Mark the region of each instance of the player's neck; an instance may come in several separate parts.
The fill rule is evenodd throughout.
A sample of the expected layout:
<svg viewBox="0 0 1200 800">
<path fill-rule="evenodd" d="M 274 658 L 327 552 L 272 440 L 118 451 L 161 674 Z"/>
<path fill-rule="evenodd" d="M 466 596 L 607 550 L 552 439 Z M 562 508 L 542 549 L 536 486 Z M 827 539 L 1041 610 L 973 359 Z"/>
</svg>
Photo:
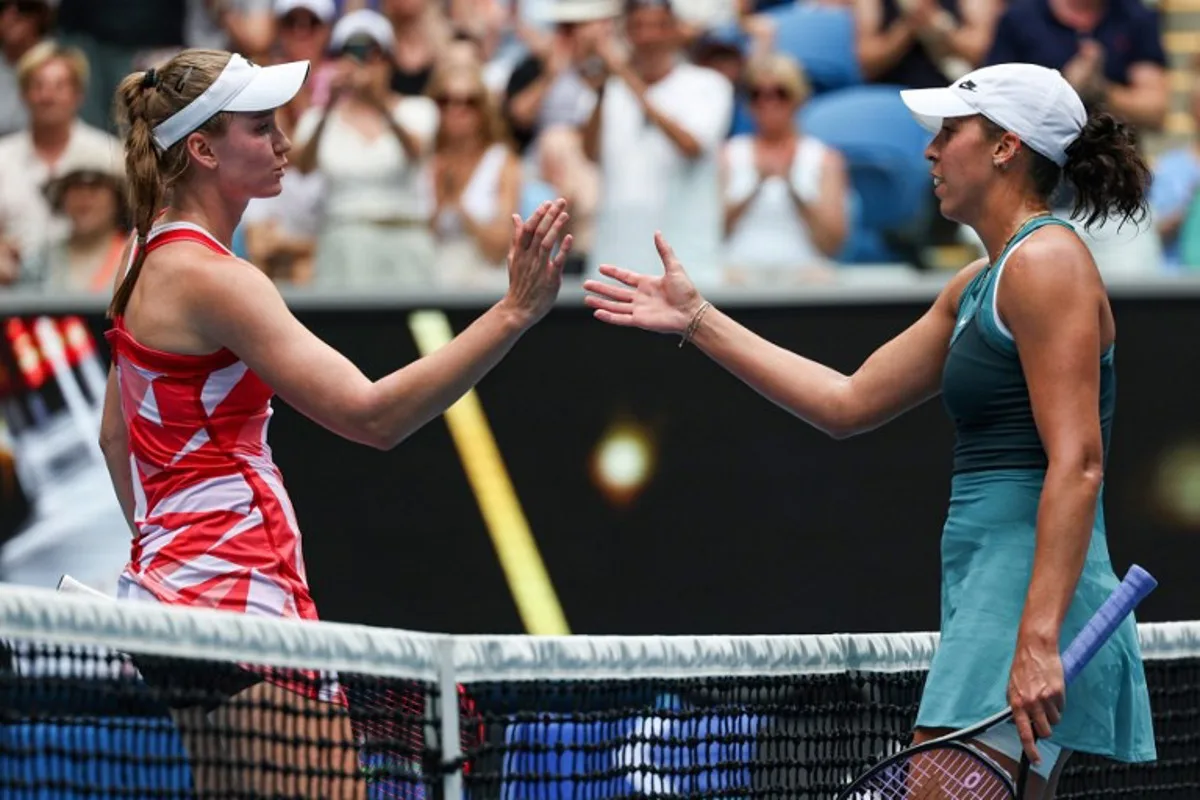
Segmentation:
<svg viewBox="0 0 1200 800">
<path fill-rule="evenodd" d="M 1026 197 L 1015 197 L 1009 196 L 996 199 L 985 206 L 977 221 L 971 225 L 981 240 L 985 248 L 989 263 L 995 264 L 1013 237 L 1024 224 L 1036 217 L 1048 213 L 1048 209 L 1045 203 Z"/>
<path fill-rule="evenodd" d="M 222 196 L 216 186 L 201 184 L 187 187 L 187 191 L 177 193 L 173 200 L 166 221 L 185 221 L 201 227 L 227 248 L 232 249 L 233 234 L 241 219 L 246 203 L 230 203 L 228 199 Z"/>
</svg>

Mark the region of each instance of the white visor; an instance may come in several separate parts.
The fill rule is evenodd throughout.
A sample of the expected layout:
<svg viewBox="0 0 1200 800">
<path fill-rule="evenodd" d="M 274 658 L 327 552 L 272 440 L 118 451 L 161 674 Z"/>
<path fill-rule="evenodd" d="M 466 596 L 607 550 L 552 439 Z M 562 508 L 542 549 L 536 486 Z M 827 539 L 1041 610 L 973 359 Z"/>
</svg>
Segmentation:
<svg viewBox="0 0 1200 800">
<path fill-rule="evenodd" d="M 309 61 L 299 61 L 264 67 L 253 64 L 235 53 L 218 78 L 194 101 L 155 127 L 153 140 L 162 151 L 167 149 L 200 127 L 219 112 L 262 112 L 279 108 L 294 98 L 306 80 L 309 70 Z"/>
</svg>

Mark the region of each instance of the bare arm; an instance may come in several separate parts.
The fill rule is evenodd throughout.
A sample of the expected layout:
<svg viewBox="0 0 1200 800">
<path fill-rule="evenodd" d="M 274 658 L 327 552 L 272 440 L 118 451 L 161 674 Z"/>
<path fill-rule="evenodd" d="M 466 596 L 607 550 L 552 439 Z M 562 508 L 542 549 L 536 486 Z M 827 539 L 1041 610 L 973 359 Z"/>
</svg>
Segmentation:
<svg viewBox="0 0 1200 800">
<path fill-rule="evenodd" d="M 543 104 L 547 92 L 559 75 L 550 72 L 548 68 L 544 69 L 535 80 L 516 94 L 508 98 L 507 105 L 509 118 L 519 127 L 526 130 L 533 129 Z"/>
<path fill-rule="evenodd" d="M 1000 10 L 996 0 L 963 0 L 959 4 L 961 19 L 957 22 L 950 13 L 939 7 L 917 34 L 933 54 L 941 56 L 956 56 L 966 61 L 972 66 L 977 66 L 983 62 L 994 39 L 995 29 Z"/>
<path fill-rule="evenodd" d="M 317 165 L 320 143 L 334 106 L 338 100 L 336 91 L 329 99 L 328 103 L 321 111 L 321 116 L 318 123 L 310 136 L 303 141 L 298 143 L 291 156 L 291 160 L 296 169 L 305 174 L 312 172 Z"/>
<path fill-rule="evenodd" d="M 865 80 L 874 80 L 896 65 L 915 41 L 913 30 L 903 18 L 899 18 L 886 28 L 882 28 L 883 12 L 881 0 L 854 0 L 857 56 Z"/>
<path fill-rule="evenodd" d="M 760 175 L 751 192 L 740 201 L 724 203 L 724 220 L 723 233 L 725 237 L 731 236 L 734 230 L 750 206 L 761 191 L 763 184 L 763 176 Z M 722 149 L 720 162 L 722 181 L 726 183 L 730 171 L 729 162 L 729 147 L 727 142 Z"/>
<path fill-rule="evenodd" d="M 512 284 L 507 295 L 444 347 L 372 383 L 349 360 L 314 335 L 293 316 L 270 280 L 254 266 L 220 257 L 220 269 L 199 262 L 187 277 L 195 287 L 189 305 L 189 322 L 207 341 L 229 348 L 277 392 L 282 399 L 319 424 L 346 438 L 383 449 L 394 447 L 457 400 L 495 366 L 534 322 L 547 312 L 560 286 L 562 263 L 570 249 L 570 237 L 565 240 L 558 257 L 550 262 L 549 254 L 568 219 L 562 201 L 514 229 L 510 272 Z"/>
<path fill-rule="evenodd" d="M 1034 419 L 1048 460 L 1036 521 L 1036 541 L 1031 579 L 1018 635 L 1010 693 L 1018 729 L 1031 745 L 1030 725 L 1043 736 L 1051 734 L 1045 723 L 1058 721 L 1040 705 L 1055 690 L 1062 691 L 1061 670 L 1051 675 L 1047 665 L 1058 656 L 1060 629 L 1074 595 L 1089 546 L 1103 470 L 1103 449 L 1099 410 L 1100 359 L 1104 338 L 1105 306 L 1103 285 L 1086 247 L 1067 232 L 1032 240 L 1011 256 L 999 288 L 998 307 L 1016 343 L 1028 387 Z"/>
<path fill-rule="evenodd" d="M 101 419 L 99 444 L 121 509 L 134 539 L 139 535 L 135 522 L 135 504 L 133 490 L 128 431 L 121 406 L 115 364 L 109 370 Z M 132 240 L 124 248 L 121 258 L 121 267 L 115 272 L 113 288 L 114 294 L 123 281 L 125 270 L 130 260 Z"/>
<path fill-rule="evenodd" d="M 600 138 L 603 115 L 603 103 L 606 90 L 606 83 L 601 83 L 596 91 L 596 101 L 591 113 L 582 130 L 582 144 L 585 155 L 593 162 L 599 162 L 600 156 Z"/>
<path fill-rule="evenodd" d="M 119 504 L 132 534 L 137 535 L 128 432 L 121 408 L 115 366 L 109 372 L 101 421 L 100 436 L 100 445 Z"/>
<path fill-rule="evenodd" d="M 405 153 L 407 158 L 413 161 L 419 160 L 422 155 L 422 146 L 417 137 L 396 121 L 392 110 L 388 105 L 387 99 L 376 98 L 372 97 L 372 102 L 383 117 L 392 135 L 396 137 Z"/>
<path fill-rule="evenodd" d="M 1134 126 L 1152 130 L 1159 130 L 1163 127 L 1169 106 L 1169 89 L 1167 75 L 1161 66 L 1149 62 L 1131 65 L 1129 72 L 1130 82 L 1128 86 L 1111 83 L 1107 84 L 1105 97 L 1112 112 Z"/>
<path fill-rule="evenodd" d="M 959 294 L 984 263 L 980 260 L 961 271 L 943 289 L 931 307 L 916 323 L 874 352 L 852 375 L 846 375 L 771 343 L 714 308 L 709 308 L 691 339 L 694 344 L 731 373 L 772 402 L 833 437 L 844 438 L 879 426 L 937 394 L 947 346 L 954 326 Z M 704 302 L 661 235 L 655 239 L 665 267 L 662 277 L 645 276 L 617 267 L 601 266 L 600 273 L 625 285 L 619 286 L 595 280 L 585 281 L 584 288 L 590 293 L 585 301 L 600 321 L 678 335 L 687 328 Z"/>
<path fill-rule="evenodd" d="M 475 221 L 464 209 L 462 216 L 467 231 L 476 241 L 480 249 L 486 258 L 499 264 L 503 259 L 511 239 L 511 218 L 517 211 L 519 204 L 520 180 L 520 165 L 515 155 L 510 152 L 506 154 L 506 159 L 500 178 L 498 190 L 498 214 L 492 221 L 482 223 Z"/>
<path fill-rule="evenodd" d="M 789 181 L 789 194 L 797 211 L 807 224 L 812 235 L 813 241 L 825 256 L 832 258 L 840 252 L 847 234 L 846 205 L 847 180 L 843 157 L 836 151 L 828 150 L 822 163 L 818 197 L 810 201 L 800 198 L 793 184 Z"/>
</svg>

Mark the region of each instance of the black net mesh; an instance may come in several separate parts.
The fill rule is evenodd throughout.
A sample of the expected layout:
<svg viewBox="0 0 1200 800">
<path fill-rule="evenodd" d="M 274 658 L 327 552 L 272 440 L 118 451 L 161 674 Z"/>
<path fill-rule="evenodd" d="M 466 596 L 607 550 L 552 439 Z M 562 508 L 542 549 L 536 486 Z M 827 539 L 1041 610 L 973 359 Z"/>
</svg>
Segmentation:
<svg viewBox="0 0 1200 800">
<path fill-rule="evenodd" d="M 112 626 L 87 622 L 86 646 L 62 644 L 72 638 L 57 631 L 53 644 L 13 635 L 17 627 L 28 634 L 30 617 L 14 612 L 0 591 L 0 798 L 439 798 L 456 796 L 513 800 L 560 798 L 829 798 L 873 763 L 908 744 L 925 675 L 921 668 L 869 667 L 825 644 L 810 652 L 798 638 L 756 657 L 755 643 L 702 641 L 663 645 L 654 657 L 633 640 L 596 641 L 567 654 L 522 637 L 432 637 L 389 630 L 349 639 L 335 627 L 313 622 L 276 663 L 244 632 L 201 639 L 225 642 L 219 657 L 195 657 L 207 648 L 163 646 L 152 655 L 127 646 L 130 638 L 151 641 L 190 633 L 159 624 L 157 608 L 125 617 Z M 1200 658 L 1192 648 L 1167 647 L 1168 653 L 1146 653 L 1159 756 L 1153 764 L 1123 765 L 1084 755 L 1074 755 L 1059 787 L 1058 798 L 1200 798 Z M 893 646 L 898 637 L 872 637 L 879 652 L 926 664 L 933 645 Z M 125 625 L 121 647 L 96 645 L 98 630 Z M 455 687 L 454 716 L 443 720 L 441 685 Z M 312 669 L 295 668 L 298 652 L 312 652 Z M 54 628 L 72 621 L 66 613 L 39 621 Z M 442 683 L 430 665 L 455 673 Z M 444 746 L 446 733 L 455 733 L 455 747 Z M 412 662 L 415 678 L 398 677 Z"/>
<path fill-rule="evenodd" d="M 346 672 L 330 673 L 252 663 L 124 654 L 106 650 L 9 641 L 0 663 L 0 797 L 9 798 L 234 798 L 423 798 L 440 778 L 432 726 L 436 725 L 436 688 L 433 684 Z"/>
</svg>

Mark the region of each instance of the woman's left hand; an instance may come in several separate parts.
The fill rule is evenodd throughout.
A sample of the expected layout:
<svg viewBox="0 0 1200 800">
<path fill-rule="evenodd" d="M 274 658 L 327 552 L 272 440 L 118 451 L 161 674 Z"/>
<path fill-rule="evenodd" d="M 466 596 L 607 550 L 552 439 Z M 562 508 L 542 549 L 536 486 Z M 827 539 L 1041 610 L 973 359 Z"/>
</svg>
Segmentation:
<svg viewBox="0 0 1200 800">
<path fill-rule="evenodd" d="M 1052 734 L 1052 726 L 1058 724 L 1065 701 L 1065 681 L 1057 641 L 1053 639 L 1036 639 L 1019 635 L 1010 677 L 1007 697 L 1022 744 L 1031 764 L 1038 764 L 1039 757 L 1036 747 L 1036 738 L 1046 739 Z"/>
</svg>

